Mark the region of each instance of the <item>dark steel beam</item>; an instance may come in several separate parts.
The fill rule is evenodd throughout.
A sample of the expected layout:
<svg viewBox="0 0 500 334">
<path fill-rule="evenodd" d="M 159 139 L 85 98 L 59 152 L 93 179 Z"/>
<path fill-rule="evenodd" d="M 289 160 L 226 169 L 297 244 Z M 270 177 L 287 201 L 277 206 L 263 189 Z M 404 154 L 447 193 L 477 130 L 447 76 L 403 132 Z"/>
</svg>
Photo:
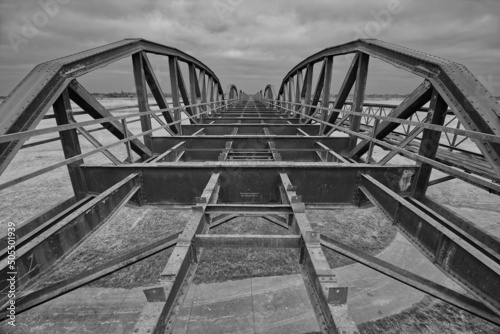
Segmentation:
<svg viewBox="0 0 500 334">
<path fill-rule="evenodd" d="M 201 94 L 200 99 L 201 99 L 200 102 L 203 103 L 207 102 L 207 88 L 206 84 L 205 71 L 202 69 L 200 69 L 199 72 L 199 78 L 198 83 L 200 87 Z M 202 106 L 201 108 L 204 112 L 206 110 L 206 106 Z"/>
<path fill-rule="evenodd" d="M 441 138 L 441 132 L 425 129 L 423 132 L 418 155 L 434 160 L 438 151 L 440 138 Z M 446 114 L 448 107 L 446 103 L 436 90 L 434 89 L 432 94 L 428 116 L 430 124 L 444 125 Z M 415 179 L 413 197 L 418 198 L 425 196 L 432 170 L 432 166 L 425 163 L 419 163 L 420 167 Z"/>
<path fill-rule="evenodd" d="M 201 191 L 213 172 L 221 173 L 221 187 L 219 193 L 219 203 L 224 204 L 249 203 L 257 201 L 261 203 L 280 203 L 280 194 L 278 188 L 280 172 L 286 172 L 299 190 L 304 202 L 310 204 L 358 204 L 360 192 L 357 188 L 360 173 L 371 175 L 399 194 L 406 195 L 411 194 L 411 181 L 417 167 L 413 166 L 383 166 L 349 163 L 329 164 L 309 162 L 248 162 L 238 165 L 231 161 L 184 162 L 167 162 L 159 164 L 132 164 L 116 166 L 82 166 L 86 178 L 88 190 L 97 194 L 131 173 L 141 173 L 142 198 L 145 204 L 194 204 L 193 199 L 201 195 Z"/>
<path fill-rule="evenodd" d="M 283 204 L 209 204 L 206 209 L 206 212 L 210 214 L 222 214 L 233 213 L 241 215 L 257 215 L 259 216 L 265 214 L 291 214 L 292 211 L 289 205 Z"/>
<path fill-rule="evenodd" d="M 311 104 L 315 107 L 311 107 L 308 111 L 308 116 L 312 116 L 316 111 L 316 107 L 319 102 L 321 98 L 321 96 L 325 82 L 325 77 L 326 65 L 328 61 L 326 57 L 324 61 L 323 61 L 321 69 L 319 73 L 319 76 L 317 80 L 315 89 Z M 310 123 L 312 119 L 306 119 L 305 124 L 309 124 Z"/>
<path fill-rule="evenodd" d="M 51 207 L 42 213 L 30 218 L 27 220 L 16 226 L 16 238 L 20 239 L 43 224 L 47 221 L 55 217 L 79 201 L 76 197 L 72 197 L 62 201 Z M 2 231 L 2 235 L 3 235 L 0 239 L 0 245 L 7 245 L 7 231 Z"/>
<path fill-rule="evenodd" d="M 114 116 L 100 104 L 95 97 L 91 95 L 88 91 L 75 80 L 73 80 L 69 86 L 69 95 L 71 99 L 91 116 L 95 119 L 112 117 Z M 142 158 L 146 158 L 151 156 L 151 152 L 139 139 L 133 139 L 131 142 L 132 149 Z M 110 121 L 103 124 L 114 136 L 121 140 L 125 138 L 125 135 L 119 122 L 115 121 Z M 128 133 L 129 137 L 133 135 L 132 133 Z"/>
<path fill-rule="evenodd" d="M 31 232 L 32 239 L 17 250 L 16 267 L 19 286 L 25 287 L 30 285 L 35 278 L 46 270 L 59 259 L 72 250 L 101 225 L 107 221 L 137 192 L 140 187 L 137 183 L 137 174 L 132 174 L 122 180 L 86 203 L 75 211 L 56 222 L 51 226 L 42 230 L 34 237 L 36 230 Z M 0 273 L 3 277 L 7 277 L 8 268 L 6 260 L 0 265 Z M 9 282 L 1 281 L 0 290 L 3 290 Z"/>
<path fill-rule="evenodd" d="M 359 60 L 360 56 L 359 53 L 356 53 L 349 68 L 335 101 L 333 105 L 333 109 L 341 110 L 343 107 L 356 80 L 359 66 Z M 332 110 L 327 122 L 333 124 L 335 123 L 339 115 L 339 111 Z M 326 125 L 323 133 L 329 134 L 333 130 L 330 126 Z"/>
<path fill-rule="evenodd" d="M 145 79 L 148 85 L 159 108 L 160 109 L 165 109 L 169 108 L 167 101 L 165 99 L 165 95 L 155 74 L 147 55 L 143 52 L 142 54 L 143 58 L 143 64 Z M 169 110 L 162 112 L 163 117 L 167 123 L 171 123 L 175 121 L 174 120 Z M 177 129 L 175 125 L 171 125 L 166 129 L 170 134 L 174 135 L 178 133 Z M 153 114 L 151 115 L 154 117 L 157 115 Z"/>
<path fill-rule="evenodd" d="M 484 304 L 474 299 L 411 272 L 395 266 L 390 263 L 364 253 L 347 245 L 341 243 L 331 238 L 321 235 L 321 245 L 366 266 L 385 275 L 414 288 L 453 305 L 500 326 L 500 315 L 494 312 Z"/>
<path fill-rule="evenodd" d="M 169 248 L 173 246 L 177 243 L 177 238 L 180 232 L 173 234 L 166 238 L 163 238 L 151 244 L 127 253 L 94 268 L 78 274 L 72 277 L 56 283 L 45 288 L 24 295 L 20 295 L 16 301 L 16 316 L 34 307 L 70 292 L 91 282 L 106 276 L 117 271 Z M 6 314 L 5 310 L 8 305 L 1 307 L 0 317 L 5 318 Z"/>
<path fill-rule="evenodd" d="M 487 250 L 480 250 L 481 244 L 471 244 L 451 229 L 442 221 L 438 221 L 436 215 L 428 214 L 407 200 L 398 195 L 370 176 L 363 175 L 360 188 L 367 197 L 387 215 L 404 235 L 421 250 L 423 254 L 431 260 L 434 264 L 486 305 L 495 312 L 500 314 L 500 262 L 494 260 L 486 254 Z"/>
<path fill-rule="evenodd" d="M 213 124 L 236 124 L 239 122 L 243 123 L 241 124 L 250 123 L 279 124 L 299 124 L 299 119 L 292 119 L 277 117 L 273 115 L 272 117 L 236 117 L 232 115 L 227 116 L 223 115 L 222 114 L 223 118 L 211 118 L 209 121 Z"/>
<path fill-rule="evenodd" d="M 425 197 L 415 200 L 411 199 L 411 203 L 432 217 L 439 221 L 445 222 L 445 225 L 466 240 L 472 245 L 477 245 L 476 248 L 491 258 L 500 263 L 500 238 L 490 233 L 476 224 L 469 220 L 452 211 L 445 206 L 425 196 Z"/>
<path fill-rule="evenodd" d="M 90 202 L 96 196 L 90 195 L 82 199 L 72 205 L 51 218 L 47 220 L 42 222 L 37 226 L 33 226 L 31 230 L 21 236 L 16 235 L 16 249 L 20 249 L 36 238 L 41 234 L 59 222 L 79 209 Z M 6 246 L 0 252 L 0 259 L 6 258 L 8 254 L 8 250 Z"/>
<path fill-rule="evenodd" d="M 333 58 L 331 55 L 330 57 L 326 57 L 325 62 L 326 62 L 325 75 L 323 87 L 322 100 L 321 106 L 326 109 L 321 110 L 321 120 L 326 121 L 328 117 L 328 110 L 330 102 L 330 92 L 332 77 L 333 62 Z M 322 135 L 324 131 L 325 125 L 321 123 L 319 135 Z"/>
<path fill-rule="evenodd" d="M 309 64 L 307 67 L 305 76 L 302 88 L 301 97 L 301 103 L 303 104 L 310 105 L 311 103 L 312 80 L 313 78 L 313 68 L 314 70 L 313 64 Z M 309 115 L 309 111 L 310 107 L 305 107 L 302 112 L 303 114 L 308 115 Z"/>
<path fill-rule="evenodd" d="M 194 65 L 195 64 L 189 64 L 189 78 L 190 90 L 191 104 L 196 104 L 201 103 L 201 94 L 198 79 L 196 73 L 196 69 Z M 197 107 L 192 108 L 194 114 L 198 115 L 199 111 Z"/>
<path fill-rule="evenodd" d="M 220 152 L 229 151 L 225 143 L 232 142 L 232 148 L 240 152 L 251 151 L 274 152 L 276 161 L 278 158 L 277 153 L 282 161 L 316 161 L 317 157 L 313 154 L 318 150 L 322 150 L 322 154 L 327 155 L 328 161 L 350 163 L 340 155 L 347 153 L 347 148 L 348 138 L 331 137 L 325 138 L 326 137 L 271 136 L 245 136 L 231 135 L 225 136 L 163 137 L 153 137 L 153 150 L 154 154 L 161 154 L 173 149 L 175 145 L 184 142 L 182 149 L 187 151 L 187 159 L 195 161 L 213 160 L 218 160 Z M 272 143 L 273 149 L 268 145 Z"/>
<path fill-rule="evenodd" d="M 68 159 L 79 155 L 82 153 L 76 130 L 70 130 L 60 131 L 59 134 L 65 159 Z M 67 165 L 67 167 L 75 196 L 80 199 L 84 197 L 86 192 L 85 181 L 82 172 L 78 167 L 84 163 L 82 158 Z M 71 119 L 68 115 L 71 111 L 71 105 L 67 88 L 66 88 L 53 105 L 54 113 L 57 125 L 62 125 L 69 124 Z"/>
<path fill-rule="evenodd" d="M 298 70 L 295 76 L 296 80 L 295 93 L 295 104 L 296 102 L 295 110 L 296 112 L 300 112 L 301 106 L 300 108 L 301 98 L 302 87 L 304 82 L 303 77 L 302 70 L 299 71 Z M 270 99 L 272 100 L 273 98 L 271 97 Z"/>
<path fill-rule="evenodd" d="M 184 135 L 191 135 L 204 127 L 206 135 L 230 135 L 235 127 L 239 128 L 238 134 L 245 135 L 264 135 L 262 123 L 255 123 L 253 124 L 245 123 L 238 124 L 207 124 L 187 125 L 183 125 Z M 271 134 L 279 136 L 286 135 L 295 135 L 298 129 L 301 129 L 311 135 L 316 135 L 320 126 L 316 125 L 281 124 L 269 124 L 268 128 Z"/>
<path fill-rule="evenodd" d="M 461 123 L 466 129 L 494 135 L 500 136 L 500 109 L 496 100 L 491 94 L 469 70 L 463 65 L 454 63 L 443 68 L 437 77 L 429 79 L 435 88 L 451 108 Z M 497 176 L 500 177 L 500 144 L 494 142 L 473 140 L 484 156 L 490 163 Z"/>
<path fill-rule="evenodd" d="M 353 99 L 352 112 L 363 112 L 363 107 L 368 71 L 369 57 L 370 56 L 364 53 L 358 52 L 359 56 L 358 66 L 357 71 L 355 85 L 353 95 Z M 354 132 L 359 132 L 360 128 L 361 120 L 361 116 L 351 115 L 350 120 L 349 129 Z M 349 157 L 351 158 L 353 157 L 352 150 L 356 146 L 358 138 L 354 135 L 350 134 L 349 152 L 350 150 Z"/>
<path fill-rule="evenodd" d="M 214 248 L 219 247 L 242 248 L 299 248 L 301 245 L 301 237 L 297 235 L 230 235 L 210 234 L 208 235 L 196 235 L 194 242 L 196 247 L 201 247 Z"/>
<path fill-rule="evenodd" d="M 433 91 L 432 87 L 428 81 L 424 81 L 399 105 L 393 110 L 391 112 L 388 117 L 403 119 L 407 119 L 417 111 L 430 100 Z M 375 137 L 378 139 L 383 139 L 400 125 L 399 123 L 395 123 L 388 121 L 382 121 L 379 126 Z M 364 139 L 354 148 L 350 154 L 351 158 L 355 156 L 360 157 L 365 153 L 366 153 L 369 147 L 369 140 Z"/>
<path fill-rule="evenodd" d="M 138 103 L 139 112 L 145 112 L 149 111 L 148 96 L 144 71 L 144 59 L 142 53 L 144 52 L 139 52 L 132 55 L 133 69 L 135 85 Z M 152 129 L 152 127 L 150 115 L 140 116 L 142 132 L 144 132 Z M 144 142 L 147 148 L 151 149 L 151 134 L 144 134 Z"/>
<path fill-rule="evenodd" d="M 214 87 L 215 83 L 212 76 L 208 75 L 208 84 L 207 82 L 208 88 L 207 87 L 208 93 L 208 102 L 211 102 L 209 106 L 210 109 L 213 109 L 214 105 L 213 102 L 215 101 L 214 98 L 214 94 L 215 90 Z M 211 114 L 213 114 L 210 116 L 214 116 L 214 115 L 213 111 Z"/>
<path fill-rule="evenodd" d="M 185 112 L 190 116 L 194 116 L 195 112 L 193 111 L 192 107 L 187 107 L 190 105 L 189 98 L 189 97 L 186 86 L 181 69 L 180 65 L 178 61 L 176 61 L 177 80 L 178 80 L 177 84 L 180 94 L 181 97 L 183 101 Z M 190 118 L 190 123 L 192 124 L 196 124 L 195 120 L 192 118 Z"/>
<path fill-rule="evenodd" d="M 176 57 L 169 57 L 169 72 L 171 87 L 172 101 L 173 107 L 177 108 L 181 106 L 179 93 L 178 76 L 178 72 L 177 68 L 178 64 L 178 61 Z M 174 121 L 181 121 L 181 113 L 180 109 L 174 109 Z M 182 127 L 181 123 L 178 123 L 177 126 L 178 131 L 177 132 L 178 135 L 182 135 Z"/>
</svg>

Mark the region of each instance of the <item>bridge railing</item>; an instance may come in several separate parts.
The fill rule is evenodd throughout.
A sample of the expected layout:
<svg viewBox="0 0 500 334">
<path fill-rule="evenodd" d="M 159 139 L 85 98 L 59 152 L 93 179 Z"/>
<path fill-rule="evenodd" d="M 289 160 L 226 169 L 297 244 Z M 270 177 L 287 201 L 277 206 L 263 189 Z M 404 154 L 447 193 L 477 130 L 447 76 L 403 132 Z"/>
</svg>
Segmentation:
<svg viewBox="0 0 500 334">
<path fill-rule="evenodd" d="M 373 146 L 376 145 L 390 151 L 389 153 L 378 162 L 383 165 L 389 162 L 391 158 L 398 154 L 415 161 L 418 163 L 425 163 L 451 176 L 478 186 L 496 194 L 500 194 L 500 186 L 498 182 L 500 179 L 496 174 L 491 173 L 480 175 L 471 174 L 469 169 L 465 171 L 456 168 L 458 164 L 451 165 L 427 157 L 417 150 L 410 150 L 406 147 L 408 138 L 417 139 L 415 132 L 422 133 L 425 129 L 437 132 L 442 132 L 451 136 L 460 136 L 477 140 L 486 141 L 490 141 L 493 143 L 500 143 L 500 136 L 498 136 L 452 127 L 442 126 L 429 123 L 423 121 L 417 121 L 406 119 L 402 119 L 365 112 L 359 112 L 343 109 L 329 109 L 325 107 L 290 102 L 288 103 L 278 103 L 277 108 L 292 116 L 298 115 L 296 107 L 303 108 L 310 108 L 315 107 L 326 112 L 328 111 L 338 113 L 342 116 L 337 123 L 330 123 L 319 118 L 303 114 L 300 117 L 304 118 L 304 123 L 309 122 L 320 124 L 320 128 L 331 127 L 331 130 L 326 135 L 331 136 L 336 130 L 347 135 L 365 142 L 368 147 L 366 161 L 376 163 L 373 159 Z M 398 143 L 387 139 L 378 139 L 374 134 L 381 122 L 387 122 L 412 127 L 411 133 Z M 377 126 L 364 127 L 358 132 L 350 129 L 350 124 L 346 121 L 351 116 L 356 116 L 371 119 Z M 275 101 L 263 99 L 261 100 L 272 106 Z M 472 152 L 466 151 L 467 155 Z M 452 149 L 457 150 L 456 146 Z M 488 180 L 489 177 L 492 181 Z"/>
<path fill-rule="evenodd" d="M 439 144 L 450 151 L 457 151 L 473 155 L 482 157 L 481 153 L 469 137 L 455 133 L 443 132 L 444 138 Z M 398 106 L 397 104 L 377 103 L 363 103 L 363 112 L 369 114 L 384 116 L 389 116 Z M 450 108 L 447 110 L 444 126 L 447 127 L 451 125 L 453 129 L 465 129 L 460 121 Z M 429 107 L 422 107 L 406 119 L 420 123 L 425 123 L 429 112 Z M 416 127 L 410 124 L 402 124 L 400 129 L 394 130 L 390 133 L 401 136 L 408 136 Z M 361 122 L 361 126 L 368 129 L 372 129 L 376 119 L 364 116 Z M 323 108 L 321 107 L 322 101 L 320 100 L 317 105 L 315 113 L 311 116 L 317 119 L 321 119 L 321 115 Z M 343 106 L 342 110 L 352 111 L 353 101 L 346 101 Z M 330 114 L 335 103 L 334 99 L 328 102 L 328 113 Z M 344 120 L 341 124 L 349 125 L 348 121 Z M 422 135 L 418 135 L 415 139 L 420 139 Z M 305 108 L 301 106 L 299 112 Z M 340 117 L 341 121 L 344 118 Z M 289 113 L 292 115 L 295 113 Z M 316 121 L 310 121 L 313 123 Z"/>
<path fill-rule="evenodd" d="M 7 143 L 20 140 L 24 140 L 52 133 L 58 133 L 71 130 L 85 131 L 85 127 L 96 125 L 105 125 L 114 122 L 119 122 L 122 126 L 123 133 L 127 133 L 124 138 L 113 143 L 105 145 L 99 145 L 94 149 L 88 152 L 79 154 L 64 160 L 1 184 L 0 185 L 0 191 L 43 174 L 100 152 L 105 152 L 110 148 L 122 144 L 129 146 L 133 141 L 157 131 L 166 129 L 171 126 L 180 124 L 183 121 L 210 115 L 237 102 L 239 99 L 225 100 L 224 105 L 220 105 L 213 108 L 213 103 L 204 103 L 156 110 L 102 118 L 94 120 L 68 124 L 45 128 L 37 130 L 32 130 L 0 136 L 0 143 Z M 173 112 L 195 107 L 208 109 L 201 113 L 168 123 L 165 123 L 158 127 L 154 128 L 135 134 L 130 133 L 126 125 L 140 120 L 141 117 L 160 114 L 166 112 Z M 27 144 L 28 147 L 44 144 L 51 141 L 60 140 L 60 137 L 55 139 L 45 140 L 31 144 Z M 128 151 L 127 162 L 133 162 L 132 152 Z M 116 159 L 110 159 L 112 163 L 116 164 L 125 163 Z M 139 116 L 139 119 L 128 120 Z M 106 130 L 106 128 L 94 129 L 97 130 Z M 143 158 L 142 160 L 148 160 Z"/>
</svg>

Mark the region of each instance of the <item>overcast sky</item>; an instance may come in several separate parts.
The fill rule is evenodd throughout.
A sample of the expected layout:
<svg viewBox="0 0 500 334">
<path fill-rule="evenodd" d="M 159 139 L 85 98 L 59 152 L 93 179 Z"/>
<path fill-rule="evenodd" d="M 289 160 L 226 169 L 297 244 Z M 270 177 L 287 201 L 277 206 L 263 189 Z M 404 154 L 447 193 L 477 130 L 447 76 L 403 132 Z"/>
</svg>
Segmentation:
<svg viewBox="0 0 500 334">
<path fill-rule="evenodd" d="M 310 1 L 288 0 L 176 0 L 172 1 L 156 0 L 59 0 L 56 9 L 54 0 L 0 0 L 0 95 L 7 95 L 30 70 L 38 63 L 126 38 L 139 37 L 181 49 L 208 65 L 220 79 L 224 88 L 230 83 L 249 93 L 254 93 L 271 83 L 278 87 L 285 74 L 302 59 L 327 47 L 347 42 L 360 37 L 372 37 L 430 53 L 462 63 L 481 79 L 495 95 L 500 95 L 500 0 L 378 0 L 374 1 L 358 0 L 339 1 L 329 0 Z M 399 70 L 370 61 L 368 93 L 410 93 L 421 81 L 410 78 Z M 91 92 L 133 91 L 133 78 L 130 72 L 130 58 L 81 80 Z M 334 81 L 340 81 L 348 64 L 344 59 L 334 62 Z M 168 63 L 158 63 L 154 59 L 161 81 L 168 82 Z M 41 4 L 52 4 L 44 9 L 50 15 L 44 14 Z M 38 25 L 35 32 L 27 28 L 33 24 Z"/>
</svg>

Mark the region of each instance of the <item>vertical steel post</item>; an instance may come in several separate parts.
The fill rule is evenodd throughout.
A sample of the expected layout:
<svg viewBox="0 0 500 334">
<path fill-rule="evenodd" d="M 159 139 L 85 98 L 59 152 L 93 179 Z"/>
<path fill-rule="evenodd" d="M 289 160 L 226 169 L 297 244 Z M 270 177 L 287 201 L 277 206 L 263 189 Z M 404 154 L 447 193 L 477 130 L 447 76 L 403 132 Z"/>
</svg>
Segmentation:
<svg viewBox="0 0 500 334">
<path fill-rule="evenodd" d="M 441 132 L 439 131 L 428 129 L 424 129 L 419 150 L 419 155 L 430 159 L 434 159 L 437 153 Z M 439 94 L 436 89 L 433 89 L 429 110 L 430 115 L 428 115 L 430 124 L 438 125 L 442 126 L 444 124 L 448 107 L 446 103 Z M 413 196 L 416 198 L 422 198 L 426 192 L 432 170 L 432 166 L 425 163 L 418 163 L 420 167 L 414 182 Z"/>
<path fill-rule="evenodd" d="M 199 89 L 201 93 L 198 100 L 199 102 L 197 103 L 205 103 L 207 102 L 207 98 L 205 74 L 205 70 L 201 69 L 200 70 L 198 83 L 199 85 Z M 199 109 L 201 108 L 202 111 L 207 111 L 206 106 L 201 106 Z M 201 116 L 204 117 L 206 116 Z"/>
<path fill-rule="evenodd" d="M 292 108 L 293 98 L 292 92 L 293 90 L 293 86 L 294 84 L 293 77 L 290 77 L 289 83 L 288 86 L 288 101 L 289 103 L 287 107 L 289 109 L 294 109 Z M 290 110 L 289 112 L 291 113 Z"/>
<path fill-rule="evenodd" d="M 328 108 L 329 106 L 330 91 L 332 75 L 333 63 L 333 56 L 328 56 L 325 60 L 325 69 L 323 89 L 322 95 L 322 99 L 321 108 Z M 328 109 L 321 109 L 321 120 L 326 122 L 328 115 Z M 320 129 L 319 136 L 323 133 L 325 125 L 320 123 Z"/>
<path fill-rule="evenodd" d="M 191 105 L 195 105 L 199 103 L 199 94 L 200 96 L 199 89 L 196 74 L 196 69 L 194 64 L 190 62 L 189 67 L 189 77 L 190 91 Z M 195 115 L 199 115 L 199 107 L 192 107 L 193 112 Z"/>
<path fill-rule="evenodd" d="M 214 83 L 213 78 L 214 77 L 210 76 L 208 78 L 208 99 L 210 111 L 210 115 L 213 116 L 213 111 L 214 105 L 213 107 L 214 95 L 213 97 L 214 91 Z"/>
<path fill-rule="evenodd" d="M 359 57 L 360 53 L 356 53 L 354 57 L 337 95 L 335 101 L 333 105 L 333 109 L 343 109 L 346 100 L 348 96 L 350 91 L 356 80 L 357 72 L 359 61 Z M 328 118 L 328 123 L 334 124 L 336 121 L 340 113 L 332 110 Z M 334 131 L 331 126 L 326 126 L 324 130 L 325 134 L 330 134 Z"/>
<path fill-rule="evenodd" d="M 128 132 L 126 119 L 123 119 L 121 120 L 124 134 L 124 139 L 126 140 L 125 144 L 127 152 L 128 160 L 131 164 L 133 161 L 133 159 L 131 147 L 130 140 L 128 140 Z"/>
<path fill-rule="evenodd" d="M 149 111 L 147 91 L 144 71 L 143 56 L 141 51 L 132 55 L 134 77 L 138 102 L 139 112 L 145 112 Z M 140 116 L 142 132 L 147 131 L 152 129 L 150 114 L 145 116 Z M 151 151 L 152 145 L 151 134 L 145 134 L 144 137 L 144 143 Z"/>
<path fill-rule="evenodd" d="M 74 193 L 77 198 L 83 198 L 86 194 L 86 184 L 85 179 L 80 167 L 83 163 L 83 158 L 67 165 Z M 82 154 L 77 132 L 76 129 L 72 129 L 59 132 L 64 155 L 66 159 Z M 67 114 L 71 112 L 71 106 L 68 91 L 66 88 L 57 99 L 53 105 L 54 114 L 57 125 L 64 125 L 70 123 L 70 118 Z"/>
<path fill-rule="evenodd" d="M 301 104 L 300 106 L 301 100 L 301 92 L 303 83 L 303 79 L 302 70 L 298 70 L 296 74 L 296 83 L 295 100 L 296 106 L 295 110 L 298 112 L 300 112 L 301 108 Z"/>
<path fill-rule="evenodd" d="M 370 164 L 370 160 L 371 162 L 373 152 L 374 144 L 373 140 L 371 140 L 369 146 L 368 155 L 367 153 L 366 163 L 369 164 Z M 374 124 L 371 136 L 372 139 L 375 139 L 376 134 L 380 119 L 375 119 L 374 122 Z"/>
<path fill-rule="evenodd" d="M 301 95 L 301 103 L 309 105 L 311 102 L 312 83 L 313 69 L 314 64 L 310 63 L 307 66 L 306 73 L 303 84 Z M 304 107 L 302 110 L 302 114 L 307 115 L 309 115 L 310 107 Z M 307 121 L 307 118 L 303 117 L 304 120 Z"/>
<path fill-rule="evenodd" d="M 363 108 L 364 98 L 368 71 L 369 55 L 360 52 L 355 85 L 354 92 L 352 109 L 351 110 L 355 112 L 362 112 Z M 361 121 L 361 117 L 352 115 L 350 117 L 350 130 L 352 131 L 359 132 Z M 348 149 L 350 152 L 356 146 L 357 142 L 357 137 L 354 135 L 350 135 L 350 139 Z"/>
<path fill-rule="evenodd" d="M 177 57 L 169 56 L 169 70 L 171 86 L 172 100 L 173 108 L 177 108 L 174 112 L 174 121 L 181 121 L 181 112 L 179 108 L 180 106 L 180 101 L 178 84 L 177 69 Z M 182 126 L 180 122 L 177 124 L 179 135 L 182 135 Z"/>
</svg>

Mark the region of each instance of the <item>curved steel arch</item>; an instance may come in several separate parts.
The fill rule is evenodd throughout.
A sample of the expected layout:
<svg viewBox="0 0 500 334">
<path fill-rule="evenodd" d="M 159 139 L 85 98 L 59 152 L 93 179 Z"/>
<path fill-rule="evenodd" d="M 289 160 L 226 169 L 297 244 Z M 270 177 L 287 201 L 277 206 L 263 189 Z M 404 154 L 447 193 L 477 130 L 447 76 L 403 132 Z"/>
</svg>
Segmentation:
<svg viewBox="0 0 500 334">
<path fill-rule="evenodd" d="M 269 84 L 265 87 L 263 97 L 266 98 L 271 99 L 275 99 L 275 96 L 274 85 Z"/>
<path fill-rule="evenodd" d="M 178 68 L 178 61 L 187 62 L 193 69 L 197 68 L 206 75 L 215 86 L 217 101 L 224 100 L 224 92 L 219 79 L 206 65 L 197 59 L 177 49 L 142 39 L 126 39 L 43 63 L 38 65 L 17 85 L 0 106 L 0 136 L 34 129 L 58 98 L 73 80 L 87 73 L 106 66 L 119 60 L 142 52 L 168 56 Z M 27 139 L 0 144 L 0 174 L 4 171 L 12 159 Z M 187 98 L 185 93 L 183 99 Z"/>
<path fill-rule="evenodd" d="M 302 70 L 307 69 L 302 82 L 309 90 L 303 88 L 301 94 L 307 104 L 314 104 L 319 102 L 321 90 L 315 94 L 316 99 L 311 98 L 312 75 L 308 78 L 307 70 L 312 71 L 312 65 L 325 60 L 333 61 L 333 57 L 349 54 L 356 53 L 355 61 L 351 64 L 351 70 L 358 56 L 371 56 L 421 77 L 428 81 L 444 100 L 467 130 L 477 131 L 487 134 L 500 135 L 500 109 L 496 100 L 490 93 L 465 66 L 442 58 L 389 43 L 374 39 L 360 39 L 355 41 L 325 49 L 305 59 L 290 70 L 283 80 L 275 100 L 294 102 L 291 95 L 291 88 L 294 78 L 302 77 Z M 496 173 L 500 177 L 500 144 L 484 141 L 474 140 L 481 152 L 491 164 Z M 355 70 L 353 76 L 349 77 L 350 70 L 342 86 L 352 86 L 356 79 Z M 339 113 L 332 113 L 333 115 L 328 119 L 329 123 L 333 123 Z M 346 99 L 333 107 L 340 110 Z M 315 108 L 308 108 L 309 111 Z"/>
<path fill-rule="evenodd" d="M 231 99 L 238 98 L 239 96 L 237 87 L 233 84 L 231 84 L 227 86 L 226 90 L 227 94 L 228 94 L 227 99 Z"/>
</svg>

